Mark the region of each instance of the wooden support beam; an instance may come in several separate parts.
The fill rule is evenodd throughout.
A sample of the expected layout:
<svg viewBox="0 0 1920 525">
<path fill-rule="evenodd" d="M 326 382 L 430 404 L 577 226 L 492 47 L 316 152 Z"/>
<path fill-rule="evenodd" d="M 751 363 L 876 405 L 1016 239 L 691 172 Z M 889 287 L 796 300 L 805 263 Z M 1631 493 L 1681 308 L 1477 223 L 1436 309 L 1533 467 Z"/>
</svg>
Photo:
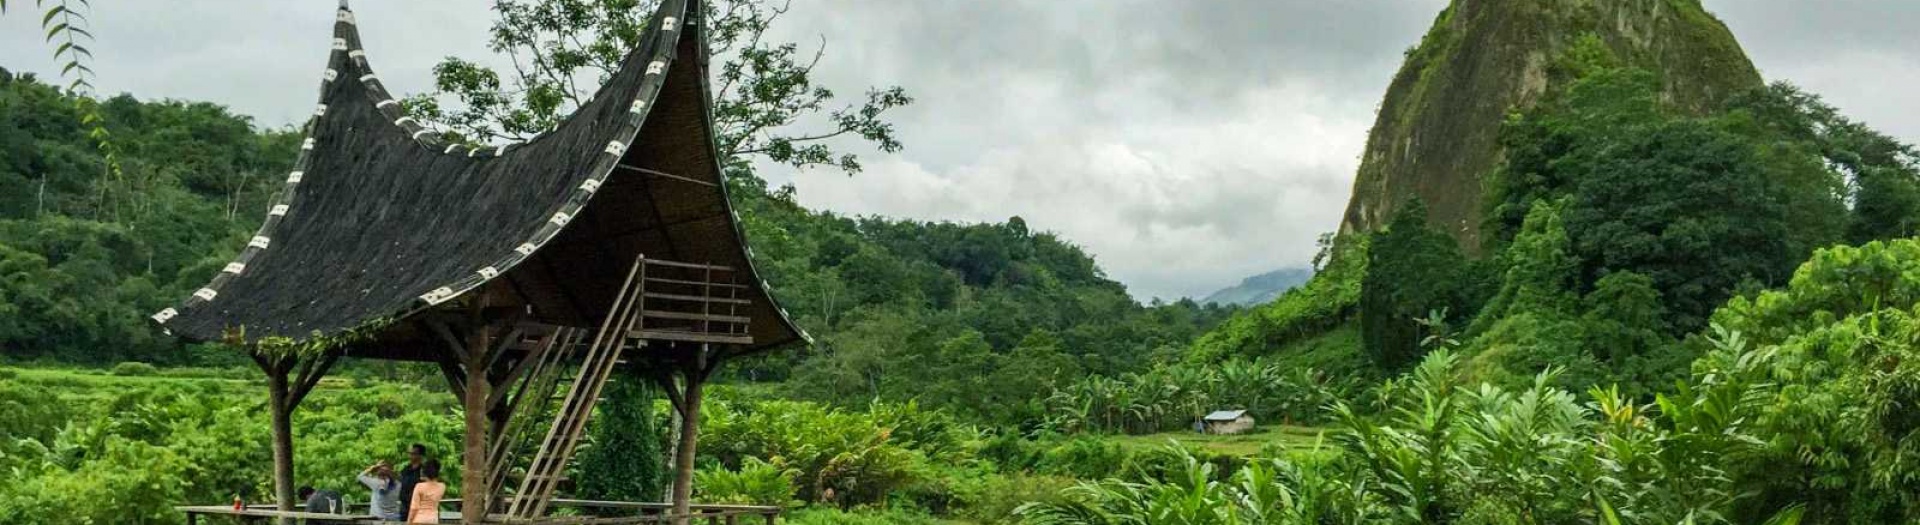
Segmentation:
<svg viewBox="0 0 1920 525">
<path fill-rule="evenodd" d="M 329 351 L 317 358 L 307 360 L 299 377 L 292 385 L 291 398 L 288 402 L 291 407 L 298 407 L 335 364 L 341 356 L 340 351 Z"/>
<path fill-rule="evenodd" d="M 718 186 L 714 183 L 693 178 L 627 164 L 617 164 L 618 168 L 649 175 L 711 187 Z"/>
<path fill-rule="evenodd" d="M 448 383 L 450 391 L 459 397 L 466 388 L 465 376 L 458 362 L 444 358 L 436 361 L 436 362 L 444 378 Z"/>
<path fill-rule="evenodd" d="M 735 345 L 749 345 L 753 343 L 753 338 L 749 336 L 742 336 L 686 331 L 646 330 L 636 330 L 628 333 L 632 337 L 653 340 L 691 342 L 695 343 Z"/>
</svg>

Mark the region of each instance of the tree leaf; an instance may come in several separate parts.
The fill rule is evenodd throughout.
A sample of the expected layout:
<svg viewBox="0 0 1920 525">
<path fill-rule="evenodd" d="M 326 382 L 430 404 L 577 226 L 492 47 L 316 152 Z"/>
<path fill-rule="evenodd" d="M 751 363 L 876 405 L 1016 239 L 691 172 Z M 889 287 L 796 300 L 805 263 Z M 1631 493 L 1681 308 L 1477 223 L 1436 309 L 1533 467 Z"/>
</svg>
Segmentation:
<svg viewBox="0 0 1920 525">
<path fill-rule="evenodd" d="M 48 26 L 52 19 L 67 11 L 67 7 L 63 4 L 61 5 L 56 5 L 48 9 L 44 15 L 41 24 L 44 28 Z"/>
</svg>

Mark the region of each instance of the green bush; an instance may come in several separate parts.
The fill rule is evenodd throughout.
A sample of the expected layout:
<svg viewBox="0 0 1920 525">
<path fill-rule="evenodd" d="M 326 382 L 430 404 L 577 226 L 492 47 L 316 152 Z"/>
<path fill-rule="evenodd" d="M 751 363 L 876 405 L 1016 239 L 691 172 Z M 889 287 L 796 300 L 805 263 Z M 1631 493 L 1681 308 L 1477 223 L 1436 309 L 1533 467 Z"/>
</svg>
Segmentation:
<svg viewBox="0 0 1920 525">
<path fill-rule="evenodd" d="M 940 525 L 944 522 L 924 513 L 901 509 L 863 509 L 852 511 L 830 508 L 821 508 L 817 507 L 794 512 L 786 518 L 787 525 Z"/>
<path fill-rule="evenodd" d="M 802 502 L 795 500 L 795 480 L 801 475 L 798 470 L 767 462 L 757 458 L 750 457 L 745 459 L 740 469 L 710 468 L 699 469 L 695 474 L 696 499 L 704 503 L 738 504 L 789 507 L 801 506 Z"/>
<path fill-rule="evenodd" d="M 781 459 L 785 467 L 799 470 L 798 495 L 802 501 L 823 501 L 827 490 L 832 489 L 833 502 L 846 506 L 884 502 L 890 494 L 930 479 L 927 455 L 896 438 L 893 426 L 883 426 L 872 414 L 840 411 L 807 402 L 771 401 L 738 404 L 715 400 L 706 406 L 702 432 L 701 450 L 729 468 L 741 468 L 749 458 Z M 945 441 L 928 436 L 919 436 L 921 442 Z"/>
<path fill-rule="evenodd" d="M 1041 456 L 1036 468 L 1036 472 L 1086 479 L 1097 479 L 1116 476 L 1122 473 L 1128 464 L 1129 454 L 1123 446 L 1113 441 L 1094 437 L 1076 437 L 1046 450 Z"/>
<path fill-rule="evenodd" d="M 116 365 L 112 368 L 112 374 L 116 376 L 126 376 L 130 377 L 141 376 L 149 376 L 158 375 L 159 371 L 156 367 L 150 364 L 139 362 L 123 362 Z"/>
<path fill-rule="evenodd" d="M 1061 491 L 1073 485 L 1076 481 L 1069 477 L 1016 473 L 982 472 L 948 478 L 955 496 L 949 514 L 978 523 L 1016 523 L 1015 509 L 1024 503 L 1056 501 Z"/>
</svg>

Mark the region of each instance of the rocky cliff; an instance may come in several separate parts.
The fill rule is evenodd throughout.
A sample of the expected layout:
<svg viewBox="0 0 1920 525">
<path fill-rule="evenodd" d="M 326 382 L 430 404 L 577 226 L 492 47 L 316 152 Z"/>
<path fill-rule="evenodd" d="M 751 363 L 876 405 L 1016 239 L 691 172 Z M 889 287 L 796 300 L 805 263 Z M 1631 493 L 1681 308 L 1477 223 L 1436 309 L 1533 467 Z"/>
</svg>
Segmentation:
<svg viewBox="0 0 1920 525">
<path fill-rule="evenodd" d="M 1499 130 L 1508 114 L 1529 108 L 1570 78 L 1558 65 L 1578 42 L 1599 42 L 1624 64 L 1661 74 L 1666 101 L 1676 110 L 1697 113 L 1715 108 L 1724 96 L 1761 84 L 1761 78 L 1728 29 L 1696 0 L 1453 0 L 1418 45 L 1407 52 L 1406 60 L 1389 87 L 1372 129 L 1340 231 L 1370 231 L 1385 225 L 1395 207 L 1416 196 L 1428 204 L 1430 224 L 1451 234 L 1471 253 L 1480 249 L 1481 178 L 1500 163 Z"/>
</svg>

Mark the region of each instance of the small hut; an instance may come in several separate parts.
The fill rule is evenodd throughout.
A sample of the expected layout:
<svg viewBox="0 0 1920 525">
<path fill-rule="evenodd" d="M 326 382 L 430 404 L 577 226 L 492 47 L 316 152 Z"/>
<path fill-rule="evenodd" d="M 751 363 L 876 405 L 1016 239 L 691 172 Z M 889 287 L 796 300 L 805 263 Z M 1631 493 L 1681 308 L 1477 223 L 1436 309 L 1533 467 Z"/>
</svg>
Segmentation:
<svg viewBox="0 0 1920 525">
<path fill-rule="evenodd" d="M 269 379 L 277 507 L 189 507 L 189 513 L 312 518 L 293 511 L 291 413 L 340 357 L 435 363 L 464 407 L 460 518 L 465 523 L 536 523 L 551 519 L 548 506 L 567 504 L 554 498 L 605 383 L 617 374 L 660 383 L 681 419 L 671 505 L 633 502 L 589 502 L 607 523 L 686 522 L 691 513 L 691 477 L 704 380 L 724 361 L 806 340 L 757 274 L 730 203 L 714 140 L 703 0 L 664 0 L 620 68 L 588 102 L 554 129 L 524 143 L 479 146 L 447 141 L 404 114 L 363 51 L 354 13 L 341 1 L 328 60 L 300 154 L 259 231 L 224 270 L 182 303 L 152 316 L 168 331 L 190 341 L 225 341 L 246 350 Z M 745 507 L 713 507 L 703 517 L 734 519 Z"/>
<path fill-rule="evenodd" d="M 1225 435 L 1242 433 L 1251 429 L 1255 426 L 1255 419 L 1245 410 L 1223 410 L 1211 412 L 1202 418 L 1201 427 L 1203 433 Z"/>
</svg>

